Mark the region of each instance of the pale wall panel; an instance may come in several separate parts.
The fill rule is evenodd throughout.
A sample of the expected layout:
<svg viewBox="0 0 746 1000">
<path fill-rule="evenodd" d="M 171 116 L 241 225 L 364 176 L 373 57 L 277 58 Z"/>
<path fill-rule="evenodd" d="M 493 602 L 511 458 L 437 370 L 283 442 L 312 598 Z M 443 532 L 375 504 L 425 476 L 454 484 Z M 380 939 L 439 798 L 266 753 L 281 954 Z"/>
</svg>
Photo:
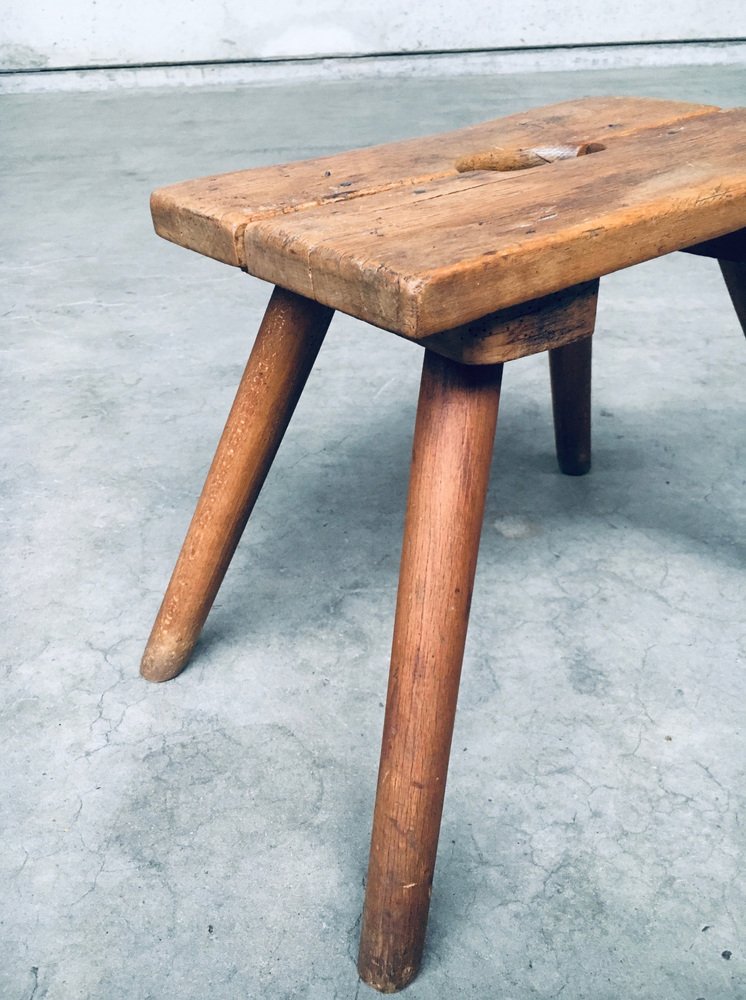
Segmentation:
<svg viewBox="0 0 746 1000">
<path fill-rule="evenodd" d="M 491 3 L 480 0 L 387 0 L 365 3 L 360 0 L 273 0 L 261 4 L 236 0 L 95 0 L 6 0 L 0 28 L 0 67 L 10 69 L 175 62 L 522 47 L 625 42 L 712 39 L 746 37 L 746 0 L 675 0 L 662 4 L 641 0 L 629 0 L 614 6 L 595 0 L 525 0 L 521 4 Z"/>
</svg>

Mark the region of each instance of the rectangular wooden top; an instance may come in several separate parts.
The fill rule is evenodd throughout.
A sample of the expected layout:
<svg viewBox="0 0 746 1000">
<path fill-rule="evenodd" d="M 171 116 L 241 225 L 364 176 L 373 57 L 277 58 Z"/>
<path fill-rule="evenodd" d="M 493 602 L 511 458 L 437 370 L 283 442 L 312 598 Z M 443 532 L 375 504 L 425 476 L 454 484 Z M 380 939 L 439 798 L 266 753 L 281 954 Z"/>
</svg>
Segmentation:
<svg viewBox="0 0 746 1000">
<path fill-rule="evenodd" d="M 168 239 L 404 336 L 419 339 L 507 307 L 746 226 L 746 110 L 634 98 L 594 98 L 559 104 L 440 135 L 358 150 L 329 157 L 189 181 L 156 191 L 151 201 L 156 232 Z"/>
</svg>

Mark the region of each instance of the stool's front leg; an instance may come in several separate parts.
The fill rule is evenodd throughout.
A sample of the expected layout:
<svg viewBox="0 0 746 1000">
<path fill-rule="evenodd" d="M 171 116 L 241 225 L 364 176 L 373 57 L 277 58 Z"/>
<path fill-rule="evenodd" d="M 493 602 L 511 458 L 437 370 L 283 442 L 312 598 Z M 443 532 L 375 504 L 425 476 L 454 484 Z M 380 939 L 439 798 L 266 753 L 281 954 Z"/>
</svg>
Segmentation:
<svg viewBox="0 0 746 1000">
<path fill-rule="evenodd" d="M 719 263 L 723 276 L 738 318 L 746 335 L 746 262 L 742 261 L 737 262 L 721 259 Z"/>
<path fill-rule="evenodd" d="M 179 674 L 189 659 L 320 348 L 334 311 L 284 289 L 274 289 L 170 582 L 142 659 L 141 672 L 148 680 L 165 681 Z"/>
<path fill-rule="evenodd" d="M 502 365 L 466 366 L 426 350 L 417 413 L 388 692 L 358 968 L 364 981 L 385 993 L 400 989 L 413 979 L 419 967 L 425 935 L 463 653 L 497 417 Z"/>
</svg>

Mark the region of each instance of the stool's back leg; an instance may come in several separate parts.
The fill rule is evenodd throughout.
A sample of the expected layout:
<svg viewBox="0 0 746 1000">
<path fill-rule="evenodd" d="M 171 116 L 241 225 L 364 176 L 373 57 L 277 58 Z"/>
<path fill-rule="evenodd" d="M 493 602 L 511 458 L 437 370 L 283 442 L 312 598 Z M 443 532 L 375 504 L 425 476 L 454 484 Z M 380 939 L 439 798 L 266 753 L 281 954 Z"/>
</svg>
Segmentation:
<svg viewBox="0 0 746 1000">
<path fill-rule="evenodd" d="M 140 671 L 148 680 L 165 681 L 182 671 L 190 656 L 320 348 L 334 311 L 284 289 L 274 289 L 170 582 L 143 657 Z"/>
<path fill-rule="evenodd" d="M 726 285 L 730 295 L 737 315 L 746 336 L 746 262 L 736 262 L 720 259 L 719 263 Z"/>
<path fill-rule="evenodd" d="M 381 991 L 392 992 L 405 986 L 417 972 L 424 942 L 459 683 L 498 408 L 502 364 L 468 367 L 426 350 L 416 422 L 383 739 L 358 966 L 363 980 Z"/>
<path fill-rule="evenodd" d="M 556 450 L 560 470 L 567 475 L 578 476 L 587 473 L 591 466 L 591 377 L 592 335 L 582 339 L 548 351 L 550 371 Z"/>
</svg>

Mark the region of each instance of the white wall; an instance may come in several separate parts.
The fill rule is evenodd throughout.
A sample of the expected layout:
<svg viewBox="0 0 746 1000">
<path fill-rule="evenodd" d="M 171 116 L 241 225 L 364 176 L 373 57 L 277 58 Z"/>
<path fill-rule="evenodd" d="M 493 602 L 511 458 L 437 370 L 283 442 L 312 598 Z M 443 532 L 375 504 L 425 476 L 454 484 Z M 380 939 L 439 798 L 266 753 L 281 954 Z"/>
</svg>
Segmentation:
<svg viewBox="0 0 746 1000">
<path fill-rule="evenodd" d="M 626 42 L 740 38 L 746 37 L 746 0 L 619 0 L 613 6 L 603 0 L 526 0 L 516 3 L 476 0 L 288 0 L 90 0 L 6 0 L 0 26 L 0 69 L 17 69 L 278 58 L 306 56 L 461 50 Z"/>
</svg>

